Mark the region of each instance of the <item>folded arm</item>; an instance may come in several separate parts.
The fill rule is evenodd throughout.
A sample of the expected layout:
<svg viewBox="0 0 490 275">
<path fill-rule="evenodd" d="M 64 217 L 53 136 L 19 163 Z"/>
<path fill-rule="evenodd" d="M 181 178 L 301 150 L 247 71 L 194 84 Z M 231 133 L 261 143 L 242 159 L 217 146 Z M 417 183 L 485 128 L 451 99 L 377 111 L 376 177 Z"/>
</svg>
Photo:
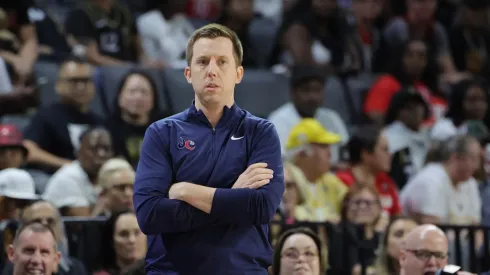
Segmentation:
<svg viewBox="0 0 490 275">
<path fill-rule="evenodd" d="M 283 169 L 281 155 L 281 149 L 278 135 L 272 123 L 264 121 L 263 125 L 259 125 L 256 130 L 257 136 L 254 138 L 252 150 L 248 165 L 262 162 L 268 164 L 268 167 L 274 171 L 274 176 L 269 183 L 257 189 L 244 188 L 232 189 L 213 188 L 187 183 L 183 183 L 179 188 L 175 190 L 175 197 L 182 200 L 220 220 L 236 224 L 251 224 L 255 225 L 264 224 L 268 224 L 273 217 L 281 201 L 284 190 Z"/>
<path fill-rule="evenodd" d="M 166 125 L 160 128 L 157 124 L 152 124 L 148 129 L 145 134 L 141 151 L 134 187 L 134 204 L 138 222 L 143 233 L 152 235 L 166 233 L 188 232 L 197 228 L 216 223 L 216 219 L 182 201 L 169 199 L 168 192 L 172 183 L 173 175 L 173 171 L 170 158 L 167 153 L 168 151 L 168 142 L 157 132 L 162 132 L 167 130 Z"/>
</svg>

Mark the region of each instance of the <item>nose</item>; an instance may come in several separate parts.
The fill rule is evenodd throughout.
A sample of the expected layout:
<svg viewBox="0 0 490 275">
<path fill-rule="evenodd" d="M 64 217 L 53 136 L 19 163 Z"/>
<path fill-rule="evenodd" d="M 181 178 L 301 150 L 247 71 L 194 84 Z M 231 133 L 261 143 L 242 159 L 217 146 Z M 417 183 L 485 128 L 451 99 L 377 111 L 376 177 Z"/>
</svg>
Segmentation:
<svg viewBox="0 0 490 275">
<path fill-rule="evenodd" d="M 136 235 L 134 234 L 130 234 L 128 239 L 128 243 L 130 244 L 134 244 L 136 241 Z"/>
<path fill-rule="evenodd" d="M 434 255 L 431 255 L 431 256 L 427 262 L 426 265 L 429 266 L 436 266 L 437 264 L 437 263 L 436 259 Z"/>
<path fill-rule="evenodd" d="M 127 187 L 126 189 L 125 187 L 125 195 L 129 197 L 132 197 L 133 193 L 133 189 L 131 187 Z"/>
<path fill-rule="evenodd" d="M 85 89 L 86 87 L 86 83 L 82 81 L 77 81 L 77 83 L 75 85 L 76 89 L 81 90 Z"/>
<path fill-rule="evenodd" d="M 212 58 L 209 62 L 207 70 L 207 76 L 210 77 L 216 77 L 216 73 L 218 68 L 217 60 L 214 58 Z"/>
<path fill-rule="evenodd" d="M 37 265 L 41 265 L 42 263 L 42 257 L 39 251 L 36 251 L 31 257 L 29 262 L 31 263 L 29 264 Z"/>
</svg>

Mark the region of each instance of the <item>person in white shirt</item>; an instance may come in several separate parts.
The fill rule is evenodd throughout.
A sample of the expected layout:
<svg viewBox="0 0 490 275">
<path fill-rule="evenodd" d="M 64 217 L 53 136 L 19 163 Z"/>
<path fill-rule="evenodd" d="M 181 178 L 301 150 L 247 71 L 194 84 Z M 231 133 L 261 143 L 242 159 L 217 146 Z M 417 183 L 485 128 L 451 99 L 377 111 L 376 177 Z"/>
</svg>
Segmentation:
<svg viewBox="0 0 490 275">
<path fill-rule="evenodd" d="M 479 142 L 472 137 L 459 135 L 449 139 L 444 145 L 442 155 L 443 161 L 439 163 L 430 163 L 425 167 L 411 180 L 407 184 L 402 191 L 400 196 L 402 208 L 406 214 L 414 217 L 423 223 L 446 224 L 457 224 L 464 225 L 479 224 L 481 220 L 481 202 L 477 182 L 472 176 L 480 165 L 481 153 L 481 147 Z"/>
<path fill-rule="evenodd" d="M 426 154 L 429 148 L 430 142 L 429 135 L 427 129 L 422 127 L 424 121 L 430 117 L 430 111 L 429 106 L 422 96 L 418 93 L 405 88 L 392 96 L 385 118 L 385 127 L 383 130 L 383 135 L 387 138 L 390 152 L 392 155 L 392 167 L 390 174 L 401 190 L 409 179 L 423 168 Z"/>
<path fill-rule="evenodd" d="M 44 199 L 52 203 L 61 210 L 63 216 L 91 216 L 91 211 L 96 203 L 98 191 L 96 188 L 96 180 L 97 174 L 104 163 L 113 156 L 113 148 L 111 136 L 108 131 L 102 128 L 91 128 L 82 134 L 80 140 L 80 147 L 77 160 L 69 164 L 62 166 L 52 177 L 49 181 L 43 196 Z"/>
<path fill-rule="evenodd" d="M 280 140 L 283 154 L 287 153 L 285 148 L 291 129 L 304 118 L 313 118 L 321 123 L 324 128 L 333 133 L 340 135 L 341 139 L 340 144 L 332 146 L 331 150 L 332 158 L 332 164 L 338 163 L 340 157 L 339 148 L 347 143 L 349 139 L 349 134 L 345 123 L 339 115 L 334 111 L 321 106 L 324 100 L 324 89 L 326 78 L 324 72 L 313 66 L 299 65 L 292 68 L 291 83 L 291 102 L 285 104 L 271 113 L 268 119 L 274 124 L 278 133 Z"/>
</svg>

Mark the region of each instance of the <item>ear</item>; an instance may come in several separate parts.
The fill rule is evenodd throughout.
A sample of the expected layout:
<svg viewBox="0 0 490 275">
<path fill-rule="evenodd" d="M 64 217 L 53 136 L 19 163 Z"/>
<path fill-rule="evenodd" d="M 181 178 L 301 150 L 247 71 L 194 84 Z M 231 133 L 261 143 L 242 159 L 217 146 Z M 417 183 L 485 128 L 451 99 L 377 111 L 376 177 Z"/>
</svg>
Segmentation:
<svg viewBox="0 0 490 275">
<path fill-rule="evenodd" d="M 55 86 L 55 91 L 59 96 L 61 93 L 62 87 L 63 83 L 59 80 L 57 80 Z"/>
<path fill-rule="evenodd" d="M 236 82 L 234 83 L 238 84 L 242 81 L 244 74 L 244 70 L 243 66 L 241 66 L 237 67 L 237 69 L 236 74 L 237 72 L 236 78 Z"/>
<path fill-rule="evenodd" d="M 55 265 L 58 266 L 60 262 L 61 258 L 61 252 L 57 251 L 55 255 Z"/>
<path fill-rule="evenodd" d="M 187 66 L 184 71 L 184 75 L 187 80 L 187 81 L 190 85 L 192 83 L 191 80 L 191 71 L 189 66 Z"/>
<path fill-rule="evenodd" d="M 13 263 L 14 262 L 15 254 L 14 248 L 13 245 L 9 245 L 7 249 L 7 253 L 9 261 Z"/>
</svg>

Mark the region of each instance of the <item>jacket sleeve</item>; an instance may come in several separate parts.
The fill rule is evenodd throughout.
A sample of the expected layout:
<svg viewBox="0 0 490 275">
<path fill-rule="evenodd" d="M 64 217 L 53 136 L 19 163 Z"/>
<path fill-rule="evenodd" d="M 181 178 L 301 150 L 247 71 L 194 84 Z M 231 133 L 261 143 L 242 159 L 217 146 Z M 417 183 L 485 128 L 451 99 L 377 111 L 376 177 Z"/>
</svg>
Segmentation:
<svg viewBox="0 0 490 275">
<path fill-rule="evenodd" d="M 264 162 L 268 164 L 268 168 L 272 169 L 274 173 L 271 182 L 258 189 L 217 189 L 214 196 L 211 212 L 211 216 L 228 221 L 234 224 L 240 224 L 255 225 L 268 224 L 273 218 L 280 203 L 285 189 L 284 182 L 283 167 L 281 155 L 281 147 L 278 135 L 274 126 L 270 121 L 263 120 L 258 125 L 254 132 L 251 152 L 249 160 L 248 166 L 255 163 Z"/>
<path fill-rule="evenodd" d="M 168 143 L 165 132 L 169 130 L 169 126 L 162 122 L 158 122 L 151 125 L 147 130 L 145 134 L 141 150 L 134 186 L 134 206 L 138 222 L 142 232 L 148 235 L 153 235 L 167 233 L 187 232 L 200 227 L 213 224 L 216 220 L 206 213 L 199 210 L 182 201 L 168 199 L 168 192 L 173 182 L 174 175 L 170 158 L 168 152 Z M 156 123 L 162 123 L 160 126 Z"/>
</svg>

